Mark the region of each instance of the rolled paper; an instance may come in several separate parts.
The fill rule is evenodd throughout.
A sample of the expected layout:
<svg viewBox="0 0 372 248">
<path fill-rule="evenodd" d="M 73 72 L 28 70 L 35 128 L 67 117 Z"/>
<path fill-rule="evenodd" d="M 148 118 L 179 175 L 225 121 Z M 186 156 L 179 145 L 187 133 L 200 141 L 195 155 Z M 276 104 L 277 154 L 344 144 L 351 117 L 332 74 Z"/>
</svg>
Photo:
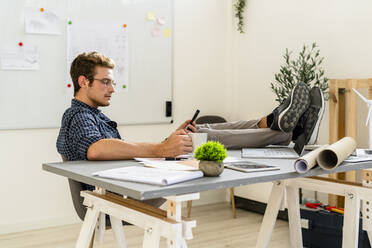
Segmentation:
<svg viewBox="0 0 372 248">
<path fill-rule="evenodd" d="M 329 145 L 324 145 L 312 151 L 297 159 L 294 164 L 294 169 L 295 167 L 296 172 L 301 173 L 305 173 L 317 165 L 317 158 L 320 152 L 327 148 L 328 146 Z"/>
<path fill-rule="evenodd" d="M 320 167 L 326 170 L 330 170 L 334 169 L 346 159 L 356 148 L 357 144 L 355 140 L 353 138 L 349 137 L 345 137 L 340 140 L 327 147 L 322 151 L 319 154 L 317 158 L 317 162 Z"/>
</svg>

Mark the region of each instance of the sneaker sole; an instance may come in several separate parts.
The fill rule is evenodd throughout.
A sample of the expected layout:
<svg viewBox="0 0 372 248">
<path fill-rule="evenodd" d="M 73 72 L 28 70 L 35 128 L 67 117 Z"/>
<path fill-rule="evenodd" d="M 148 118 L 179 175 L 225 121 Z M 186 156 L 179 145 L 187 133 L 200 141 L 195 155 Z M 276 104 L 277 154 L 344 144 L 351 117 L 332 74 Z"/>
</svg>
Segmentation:
<svg viewBox="0 0 372 248">
<path fill-rule="evenodd" d="M 322 100 L 322 106 L 318 114 L 318 119 L 312 133 L 310 138 L 308 142 L 307 143 L 308 145 L 312 145 L 315 144 L 316 141 L 318 136 L 319 128 L 324 112 L 325 111 L 324 100 Z M 320 91 L 322 99 L 324 99 L 323 97 L 323 93 L 324 92 Z"/>
<path fill-rule="evenodd" d="M 292 90 L 291 101 L 289 105 L 281 114 L 280 112 L 278 124 L 280 130 L 284 132 L 290 132 L 296 127 L 297 123 L 301 116 L 306 110 L 309 106 L 310 104 L 310 100 L 309 91 L 305 85 L 299 85 Z M 304 90 L 306 94 L 302 94 L 303 92 Z M 304 96 L 306 97 L 301 97 Z"/>
</svg>

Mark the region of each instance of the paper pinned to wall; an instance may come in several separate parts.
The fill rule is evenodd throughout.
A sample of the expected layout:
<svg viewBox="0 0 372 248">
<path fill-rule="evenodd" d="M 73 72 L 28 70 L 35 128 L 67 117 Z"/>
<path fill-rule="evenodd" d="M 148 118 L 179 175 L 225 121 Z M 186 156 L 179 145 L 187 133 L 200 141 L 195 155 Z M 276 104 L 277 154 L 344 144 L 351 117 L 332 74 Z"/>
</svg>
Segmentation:
<svg viewBox="0 0 372 248">
<path fill-rule="evenodd" d="M 13 45 L 15 46 L 10 46 L 6 48 L 2 48 L 0 52 L 0 66 L 2 70 L 39 70 L 39 56 L 38 47 L 34 45 L 27 45 L 19 46 Z"/>
<path fill-rule="evenodd" d="M 167 22 L 165 22 L 165 18 L 163 17 L 159 17 L 155 20 L 157 20 L 157 24 L 162 25 L 163 25 Z"/>
<path fill-rule="evenodd" d="M 115 81 L 118 86 L 117 90 L 124 91 L 128 91 L 129 80 L 128 35 L 128 27 L 123 28 L 122 23 L 128 23 L 126 22 L 121 22 L 96 20 L 73 20 L 71 25 L 67 25 L 67 68 L 69 68 L 72 62 L 76 56 L 84 52 L 97 51 L 113 59 L 115 63 L 114 73 Z M 66 78 L 67 82 L 72 83 L 68 69 Z"/>
<path fill-rule="evenodd" d="M 24 13 L 25 25 L 25 32 L 27 33 L 38 34 L 45 34 L 60 35 L 62 34 L 61 25 L 61 20 L 56 14 L 51 11 L 47 10 L 40 11 L 40 9 L 34 8 L 26 8 Z"/>
<path fill-rule="evenodd" d="M 161 32 L 159 28 L 158 27 L 154 27 L 152 31 L 152 36 L 155 37 L 159 37 Z"/>
</svg>

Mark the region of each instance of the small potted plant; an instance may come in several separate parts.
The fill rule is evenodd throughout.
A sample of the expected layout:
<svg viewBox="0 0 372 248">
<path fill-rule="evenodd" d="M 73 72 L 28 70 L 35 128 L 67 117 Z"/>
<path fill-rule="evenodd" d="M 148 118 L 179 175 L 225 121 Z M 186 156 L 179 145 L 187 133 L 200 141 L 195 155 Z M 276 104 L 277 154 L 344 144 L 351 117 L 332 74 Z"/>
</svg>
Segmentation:
<svg viewBox="0 0 372 248">
<path fill-rule="evenodd" d="M 223 161 L 227 156 L 227 152 L 225 148 L 221 143 L 214 141 L 210 141 L 206 143 L 197 148 L 195 152 L 195 158 L 199 160 L 199 168 L 204 174 L 204 176 L 218 176 L 223 172 L 224 166 Z"/>
</svg>

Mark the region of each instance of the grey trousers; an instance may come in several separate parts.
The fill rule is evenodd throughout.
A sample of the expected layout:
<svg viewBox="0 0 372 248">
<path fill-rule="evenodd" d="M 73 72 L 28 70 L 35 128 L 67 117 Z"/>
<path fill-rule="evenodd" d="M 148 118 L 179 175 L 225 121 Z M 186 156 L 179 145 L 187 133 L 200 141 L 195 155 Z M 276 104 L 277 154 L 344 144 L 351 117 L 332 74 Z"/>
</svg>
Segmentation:
<svg viewBox="0 0 372 248">
<path fill-rule="evenodd" d="M 258 147 L 264 147 L 268 145 L 288 145 L 292 138 L 292 133 L 287 133 L 279 131 L 272 130 L 269 128 L 259 128 L 258 124 L 260 120 L 241 121 L 221 123 L 211 124 L 200 124 L 196 126 L 197 132 L 202 133 L 208 133 L 208 140 L 217 141 L 223 144 L 226 148 L 231 149 L 249 148 Z"/>
</svg>

